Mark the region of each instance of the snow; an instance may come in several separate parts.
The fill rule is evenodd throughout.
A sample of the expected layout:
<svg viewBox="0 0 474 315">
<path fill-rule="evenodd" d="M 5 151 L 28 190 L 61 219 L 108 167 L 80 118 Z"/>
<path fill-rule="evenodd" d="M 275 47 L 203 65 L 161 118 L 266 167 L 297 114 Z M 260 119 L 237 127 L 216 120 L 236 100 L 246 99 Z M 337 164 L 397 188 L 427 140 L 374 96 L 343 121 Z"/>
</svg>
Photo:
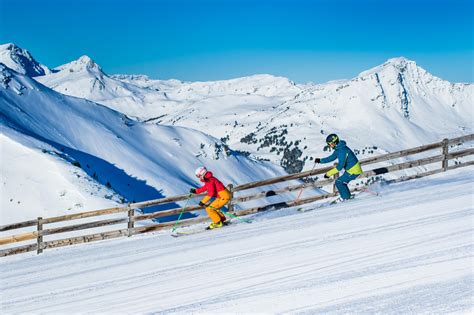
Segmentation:
<svg viewBox="0 0 474 315">
<path fill-rule="evenodd" d="M 83 56 L 76 60 L 56 68 L 50 73 L 34 78 L 39 82 L 61 93 L 87 99 L 123 113 L 132 119 L 152 124 L 164 124 L 191 128 L 224 140 L 232 149 L 244 152 L 258 159 L 267 160 L 280 165 L 288 172 L 292 172 L 311 169 L 314 157 L 324 157 L 324 138 L 332 132 L 349 141 L 349 146 L 356 151 L 360 158 L 396 151 L 470 133 L 474 130 L 472 104 L 474 84 L 452 83 L 434 76 L 411 60 L 401 57 L 391 58 L 383 64 L 362 72 L 358 76 L 348 80 L 333 80 L 323 84 L 296 84 L 287 78 L 261 74 L 227 80 L 203 82 L 184 82 L 176 80 L 154 80 L 142 75 L 108 75 L 89 56 Z"/>
<path fill-rule="evenodd" d="M 3 313 L 33 312 L 38 313 L 65 312 L 98 313 L 341 313 L 425 314 L 470 313 L 474 312 L 473 289 L 473 248 L 472 240 L 474 212 L 473 188 L 474 168 L 468 167 L 421 179 L 378 187 L 381 197 L 362 195 L 353 201 L 302 213 L 289 209 L 255 215 L 253 224 L 238 223 L 222 229 L 179 238 L 171 238 L 168 231 L 122 239 L 105 241 L 46 251 L 42 255 L 29 254 L 6 257 L 0 260 L 1 309 Z M 308 204 L 307 210 L 316 207 Z"/>
<path fill-rule="evenodd" d="M 0 82 L 1 86 L 0 105 L 2 109 L 1 124 L 5 133 L 17 135 L 12 141 L 23 143 L 1 146 L 7 159 L 18 167 L 42 161 L 41 154 L 55 154 L 71 164 L 79 164 L 92 186 L 98 184 L 104 187 L 91 195 L 89 186 L 82 183 L 84 179 L 68 180 L 71 184 L 64 188 L 68 196 L 81 195 L 70 199 L 64 198 L 56 191 L 60 181 L 49 188 L 38 187 L 37 183 L 46 178 L 57 179 L 64 174 L 50 177 L 49 172 L 56 168 L 66 172 L 64 165 L 53 165 L 51 158 L 44 168 L 28 168 L 28 174 L 16 168 L 11 170 L 8 163 L 1 163 L 2 182 L 8 183 L 7 189 L 2 189 L 2 200 L 19 199 L 14 183 L 26 176 L 32 179 L 21 183 L 24 191 L 41 191 L 42 193 L 27 195 L 28 203 L 14 204 L 2 201 L 2 224 L 12 223 L 23 217 L 22 213 L 28 213 L 27 205 L 36 205 L 34 218 L 38 216 L 47 217 L 53 207 L 68 213 L 69 209 L 80 210 L 75 204 L 88 205 L 94 208 L 80 211 L 95 210 L 96 196 L 105 196 L 101 192 L 107 187 L 114 191 L 114 201 L 132 202 L 154 199 L 186 193 L 200 184 L 194 173 L 195 168 L 205 165 L 225 184 L 250 182 L 285 174 L 283 169 L 273 164 L 248 158 L 230 150 L 218 139 L 193 129 L 174 126 L 152 125 L 134 121 L 120 113 L 90 101 L 64 95 L 50 89 L 30 78 L 15 72 L 0 64 Z M 20 162 L 16 148 L 31 144 L 30 137 L 36 140 L 36 151 Z M 86 65 L 91 63 L 82 57 Z"/>
<path fill-rule="evenodd" d="M 47 67 L 43 65 L 38 63 L 27 50 L 21 48 L 12 43 L 5 44 L 0 44 L 0 63 L 4 64 L 10 68 L 20 73 L 25 74 L 32 77 L 39 76 L 51 73 L 51 70 Z"/>
<path fill-rule="evenodd" d="M 85 173 L 81 168 L 74 166 L 62 158 L 54 148 L 35 139 L 24 135 L 7 128 L 0 128 L 1 166 L 1 203 L 0 222 L 3 224 L 30 220 L 39 216 L 49 217 L 85 211 L 85 209 L 98 209 L 112 207 L 118 202 L 116 193 L 99 184 Z"/>
<path fill-rule="evenodd" d="M 139 75 L 90 75 L 84 80 L 77 79 L 77 72 L 64 71 L 34 78 L 59 92 L 92 100 L 124 113 L 134 119 L 147 122 L 187 127 L 224 139 L 231 148 L 249 153 L 254 157 L 268 160 L 283 167 L 289 172 L 312 168 L 312 158 L 326 156 L 324 138 L 331 133 L 336 133 L 348 141 L 351 148 L 357 150 L 360 158 L 396 151 L 470 133 L 474 130 L 472 104 L 474 85 L 448 82 L 434 76 L 411 60 L 398 56 L 349 80 L 336 80 L 321 84 L 296 84 L 287 78 L 261 74 L 228 80 L 201 82 L 183 82 L 175 80 L 155 80 Z M 103 84 L 103 89 L 90 92 L 98 76 Z"/>
<path fill-rule="evenodd" d="M 111 108 L 131 116 L 140 116 L 140 113 L 144 111 L 154 113 L 158 111 L 160 107 L 154 104 L 158 102 L 167 102 L 167 98 L 164 93 L 157 90 L 151 90 L 139 87 L 135 85 L 113 79 L 103 72 L 102 68 L 89 57 L 84 55 L 78 59 L 67 64 L 57 67 L 54 72 L 48 75 L 34 78 L 39 82 L 53 89 L 58 92 L 68 95 L 86 99 L 102 104 L 108 104 Z"/>
</svg>

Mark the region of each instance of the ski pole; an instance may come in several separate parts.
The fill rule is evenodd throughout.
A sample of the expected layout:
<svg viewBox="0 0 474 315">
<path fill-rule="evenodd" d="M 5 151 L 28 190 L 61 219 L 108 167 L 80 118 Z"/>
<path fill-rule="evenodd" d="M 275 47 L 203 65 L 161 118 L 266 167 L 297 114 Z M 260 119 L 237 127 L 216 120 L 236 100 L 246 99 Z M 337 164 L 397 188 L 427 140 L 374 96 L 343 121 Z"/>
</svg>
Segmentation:
<svg viewBox="0 0 474 315">
<path fill-rule="evenodd" d="M 379 193 L 371 190 L 366 187 L 362 187 L 361 186 L 360 191 L 365 192 L 366 192 L 372 195 L 379 196 Z"/>
<path fill-rule="evenodd" d="M 176 222 L 173 227 L 172 232 L 174 232 L 177 226 L 177 225 L 179 222 L 183 213 L 184 213 L 185 208 L 186 208 L 188 203 L 191 198 L 192 194 L 189 194 L 189 195 L 184 206 L 181 211 L 179 216 Z"/>
<path fill-rule="evenodd" d="M 218 211 L 223 212 L 223 213 L 228 215 L 232 218 L 234 218 L 242 222 L 248 223 L 252 223 L 251 222 L 250 220 L 247 220 L 240 218 L 233 214 L 229 212 L 222 210 L 222 208 L 220 209 L 215 208 L 211 206 L 206 206 L 216 211 Z"/>
<path fill-rule="evenodd" d="M 251 222 L 250 220 L 247 220 L 240 218 L 233 214 L 229 212 L 223 210 L 219 210 L 228 215 L 232 218 L 234 218 L 242 222 L 248 223 L 252 223 Z"/>
<path fill-rule="evenodd" d="M 294 202 L 297 202 L 299 199 L 305 187 L 302 187 L 297 197 Z M 308 176 L 310 176 L 315 167 L 317 163 L 315 162 Z"/>
</svg>

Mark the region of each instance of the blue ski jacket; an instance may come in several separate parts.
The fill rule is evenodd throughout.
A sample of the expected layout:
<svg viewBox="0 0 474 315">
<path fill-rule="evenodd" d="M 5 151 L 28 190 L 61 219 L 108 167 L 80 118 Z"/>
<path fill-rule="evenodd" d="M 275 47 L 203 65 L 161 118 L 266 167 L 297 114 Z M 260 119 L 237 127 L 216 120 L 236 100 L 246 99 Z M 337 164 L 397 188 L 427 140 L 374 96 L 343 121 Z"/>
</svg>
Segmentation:
<svg viewBox="0 0 474 315">
<path fill-rule="evenodd" d="M 320 163 L 327 163 L 333 161 L 337 158 L 338 159 L 338 163 L 335 168 L 330 170 L 325 174 L 328 176 L 332 176 L 336 174 L 343 169 L 348 173 L 352 175 L 358 175 L 363 173 L 361 166 L 357 158 L 351 149 L 347 146 L 345 141 L 341 140 L 335 148 L 333 153 L 329 157 L 321 158 Z"/>
</svg>

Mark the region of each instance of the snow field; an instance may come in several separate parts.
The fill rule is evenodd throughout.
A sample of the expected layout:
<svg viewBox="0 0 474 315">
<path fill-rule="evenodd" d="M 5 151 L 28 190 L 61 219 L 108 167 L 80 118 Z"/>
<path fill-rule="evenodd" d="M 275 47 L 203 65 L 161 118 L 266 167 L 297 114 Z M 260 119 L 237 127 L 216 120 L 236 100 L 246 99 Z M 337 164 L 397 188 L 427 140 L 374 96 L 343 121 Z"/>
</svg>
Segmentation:
<svg viewBox="0 0 474 315">
<path fill-rule="evenodd" d="M 381 197 L 367 196 L 358 200 L 302 213 L 292 209 L 256 215 L 252 224 L 239 223 L 222 229 L 180 238 L 171 238 L 168 231 L 124 239 L 106 241 L 47 251 L 41 255 L 27 254 L 3 258 L 0 262 L 1 312 L 6 313 L 30 312 L 177 313 L 207 312 L 212 313 L 262 312 L 267 313 L 379 313 L 388 314 L 425 313 L 430 314 L 473 313 L 473 187 L 474 167 L 469 167 L 412 181 L 389 185 L 381 189 Z"/>
</svg>

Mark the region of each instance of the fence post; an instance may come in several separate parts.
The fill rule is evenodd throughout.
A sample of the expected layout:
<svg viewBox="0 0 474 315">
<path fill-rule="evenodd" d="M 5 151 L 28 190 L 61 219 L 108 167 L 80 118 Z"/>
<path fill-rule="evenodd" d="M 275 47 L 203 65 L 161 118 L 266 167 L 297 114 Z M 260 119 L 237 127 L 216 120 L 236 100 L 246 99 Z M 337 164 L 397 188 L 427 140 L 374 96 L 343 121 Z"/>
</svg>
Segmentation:
<svg viewBox="0 0 474 315">
<path fill-rule="evenodd" d="M 334 176 L 333 192 L 334 193 L 336 193 L 338 191 L 335 182 L 336 184 L 336 181 L 339 177 L 339 173 L 336 173 Z M 337 163 L 334 163 L 334 167 L 338 166 L 337 165 Z"/>
<path fill-rule="evenodd" d="M 43 218 L 38 216 L 37 221 L 38 219 L 37 224 L 37 254 L 39 254 L 43 252 L 42 246 L 43 242 L 42 229 L 43 231 Z"/>
<path fill-rule="evenodd" d="M 230 200 L 227 207 L 228 208 L 228 212 L 233 213 L 234 211 L 234 205 L 232 204 L 233 198 L 233 184 L 229 184 L 227 187 L 228 191 L 229 189 L 230 195 Z"/>
<path fill-rule="evenodd" d="M 448 160 L 447 158 L 449 149 L 448 142 L 449 141 L 446 137 L 442 142 L 442 155 L 443 153 L 442 167 L 444 171 L 447 171 L 448 165 Z"/>
<path fill-rule="evenodd" d="M 134 213 L 134 208 L 132 208 L 131 209 L 130 204 L 128 204 L 128 237 L 132 236 L 132 231 L 134 227 L 134 223 L 133 219 Z"/>
</svg>

